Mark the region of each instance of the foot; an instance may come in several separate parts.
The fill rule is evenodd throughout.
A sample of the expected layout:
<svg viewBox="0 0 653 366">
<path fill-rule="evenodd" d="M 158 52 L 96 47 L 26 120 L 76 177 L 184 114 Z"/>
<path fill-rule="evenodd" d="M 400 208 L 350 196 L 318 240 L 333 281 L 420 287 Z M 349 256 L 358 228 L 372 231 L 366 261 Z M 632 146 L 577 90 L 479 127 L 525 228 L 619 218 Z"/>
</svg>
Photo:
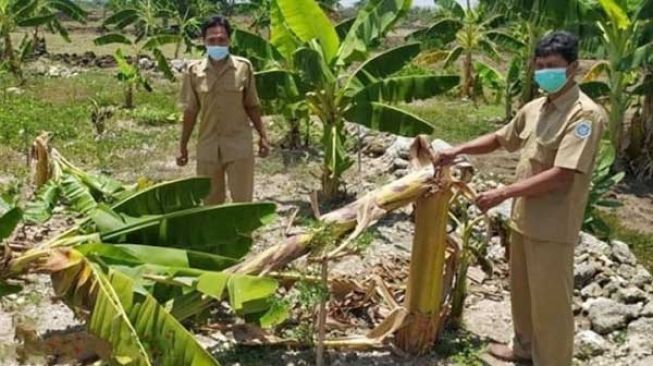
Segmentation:
<svg viewBox="0 0 653 366">
<path fill-rule="evenodd" d="M 509 362 L 514 362 L 531 363 L 531 358 L 521 356 L 516 354 L 510 346 L 503 344 L 495 343 L 490 345 L 488 353 L 494 357 L 502 361 Z"/>
</svg>

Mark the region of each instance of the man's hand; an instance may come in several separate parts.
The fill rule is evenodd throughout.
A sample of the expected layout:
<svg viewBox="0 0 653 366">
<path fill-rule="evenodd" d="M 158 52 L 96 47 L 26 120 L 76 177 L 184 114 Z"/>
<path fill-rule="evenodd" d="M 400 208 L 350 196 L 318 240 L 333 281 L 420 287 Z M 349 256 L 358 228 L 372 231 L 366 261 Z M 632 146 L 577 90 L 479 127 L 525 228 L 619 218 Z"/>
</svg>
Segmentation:
<svg viewBox="0 0 653 366">
<path fill-rule="evenodd" d="M 460 153 L 457 148 L 448 148 L 434 153 L 431 157 L 434 167 L 435 168 L 443 166 L 451 165 Z"/>
<path fill-rule="evenodd" d="M 180 150 L 176 160 L 177 165 L 181 167 L 186 166 L 188 162 L 188 151 L 186 147 L 180 147 Z"/>
<path fill-rule="evenodd" d="M 258 143 L 259 153 L 258 151 L 259 157 L 264 158 L 268 156 L 270 151 L 270 145 L 267 139 L 268 138 L 261 138 Z"/>
<path fill-rule="evenodd" d="M 507 199 L 508 197 L 507 193 L 504 188 L 498 188 L 480 194 L 476 200 L 476 204 L 482 212 L 486 212 L 490 209 L 498 205 Z"/>
</svg>

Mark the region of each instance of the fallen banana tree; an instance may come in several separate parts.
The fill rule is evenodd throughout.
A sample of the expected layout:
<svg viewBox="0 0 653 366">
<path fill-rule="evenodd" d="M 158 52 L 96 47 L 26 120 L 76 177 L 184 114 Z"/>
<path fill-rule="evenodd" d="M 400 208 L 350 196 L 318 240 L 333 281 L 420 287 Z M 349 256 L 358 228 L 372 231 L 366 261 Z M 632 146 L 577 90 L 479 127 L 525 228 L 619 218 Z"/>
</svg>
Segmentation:
<svg viewBox="0 0 653 366">
<path fill-rule="evenodd" d="M 226 299 L 236 315 L 255 315 L 254 321 L 263 326 L 271 326 L 286 319 L 269 305 L 278 287 L 277 281 L 267 276 L 281 270 L 293 261 L 310 253 L 318 253 L 331 261 L 355 251 L 352 246 L 357 236 L 389 212 L 416 202 L 416 232 L 406 304 L 399 305 L 382 283 L 378 283 L 379 291 L 393 310 L 385 320 L 365 336 L 346 339 L 325 339 L 324 344 L 331 347 L 363 347 L 381 345 L 388 336 L 394 334 L 397 345 L 413 353 L 422 353 L 432 345 L 444 323 L 449 311 L 461 244 L 452 236 L 447 236 L 448 206 L 453 194 L 473 197 L 464 180 L 454 178 L 448 168 L 434 171 L 430 161 L 429 145 L 424 138 L 418 138 L 412 148 L 414 172 L 366 195 L 353 203 L 320 217 L 320 224 L 258 254 L 246 256 L 252 244 L 251 233 L 274 218 L 274 204 L 260 203 L 203 207 L 200 200 L 209 192 L 208 178 L 193 178 L 163 183 L 130 193 L 129 197 L 98 202 L 74 228 L 23 253 L 11 253 L 5 245 L 5 259 L 0 270 L 0 285 L 17 287 L 25 272 L 51 273 L 56 293 L 78 314 L 86 319 L 89 331 L 111 345 L 111 359 L 122 363 L 145 364 L 182 364 L 213 365 L 217 363 L 178 322 L 204 311 L 214 302 Z M 454 167 L 459 177 L 468 178 L 472 167 L 464 162 Z M 57 175 L 42 173 L 44 188 Z M 81 182 L 85 173 L 80 170 L 77 174 Z M 45 156 L 56 156 L 51 148 Z M 55 161 L 66 162 L 60 155 Z"/>
</svg>

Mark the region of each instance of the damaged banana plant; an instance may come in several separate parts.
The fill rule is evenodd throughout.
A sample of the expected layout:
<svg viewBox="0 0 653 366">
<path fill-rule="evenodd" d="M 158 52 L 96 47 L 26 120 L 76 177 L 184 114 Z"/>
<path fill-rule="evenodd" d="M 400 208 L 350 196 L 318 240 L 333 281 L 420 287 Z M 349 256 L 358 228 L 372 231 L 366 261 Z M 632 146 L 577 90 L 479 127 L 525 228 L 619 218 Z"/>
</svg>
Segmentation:
<svg viewBox="0 0 653 366">
<path fill-rule="evenodd" d="M 86 320 L 88 331 L 111 346 L 108 362 L 133 365 L 218 365 L 216 361 L 181 324 L 179 319 L 202 310 L 190 307 L 195 299 L 226 300 L 235 315 L 243 316 L 262 325 L 270 321 L 281 321 L 278 316 L 269 316 L 271 297 L 275 295 L 278 285 L 275 279 L 222 272 L 226 268 L 238 263 L 248 253 L 252 243 L 252 232 L 275 218 L 275 205 L 271 203 L 240 204 L 217 206 L 202 206 L 202 199 L 210 190 L 210 180 L 206 178 L 191 178 L 157 184 L 109 205 L 99 202 L 71 229 L 24 252 L 10 252 L 5 245 L 5 257 L 0 266 L 0 283 L 4 294 L 10 293 L 28 273 L 50 273 L 55 292 L 78 316 Z M 65 162 L 62 156 L 56 161 Z"/>
</svg>

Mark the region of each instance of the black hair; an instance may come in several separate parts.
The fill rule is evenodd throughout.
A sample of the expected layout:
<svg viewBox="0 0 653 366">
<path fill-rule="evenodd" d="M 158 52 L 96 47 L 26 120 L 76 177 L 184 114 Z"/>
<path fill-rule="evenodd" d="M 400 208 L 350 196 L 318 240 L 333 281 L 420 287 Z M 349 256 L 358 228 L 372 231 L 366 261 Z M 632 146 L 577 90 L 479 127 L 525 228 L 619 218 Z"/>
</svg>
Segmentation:
<svg viewBox="0 0 653 366">
<path fill-rule="evenodd" d="M 228 18 L 218 15 L 208 18 L 201 26 L 201 34 L 203 38 L 206 36 L 208 29 L 216 26 L 220 26 L 224 27 L 226 31 L 228 36 L 231 37 L 232 30 Z"/>
<path fill-rule="evenodd" d="M 567 31 L 556 31 L 547 35 L 540 39 L 535 49 L 535 57 L 545 57 L 553 55 L 558 55 L 565 59 L 569 63 L 571 63 L 578 60 L 579 41 L 577 36 Z"/>
</svg>

